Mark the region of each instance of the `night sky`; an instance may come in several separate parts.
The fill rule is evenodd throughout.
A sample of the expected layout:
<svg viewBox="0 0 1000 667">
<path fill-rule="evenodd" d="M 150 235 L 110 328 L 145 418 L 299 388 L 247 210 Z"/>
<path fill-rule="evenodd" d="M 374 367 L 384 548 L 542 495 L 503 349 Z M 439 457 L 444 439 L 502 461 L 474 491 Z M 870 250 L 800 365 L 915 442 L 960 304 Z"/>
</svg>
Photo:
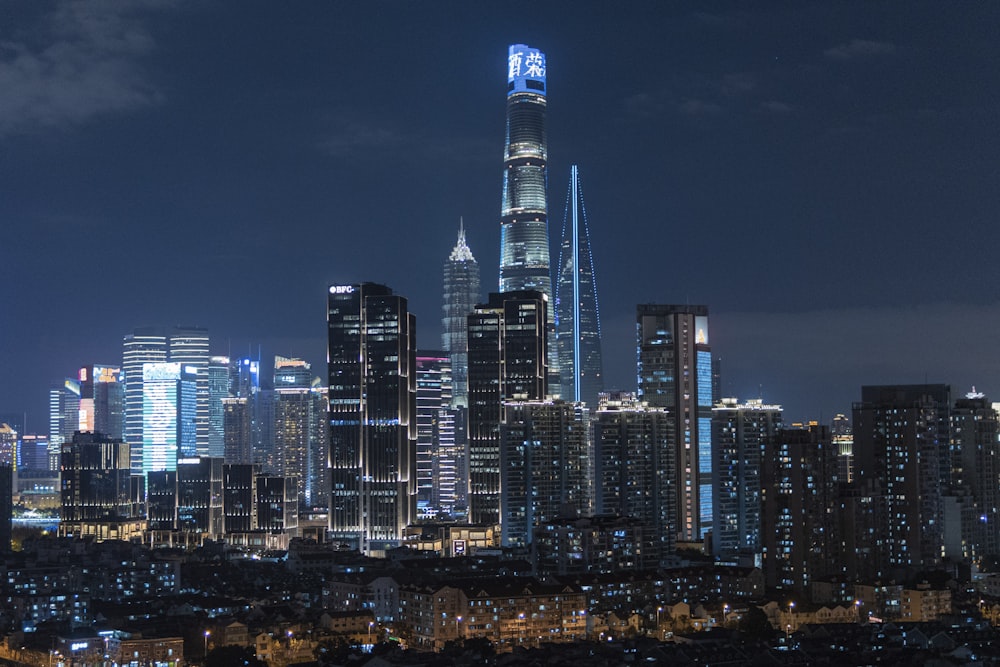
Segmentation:
<svg viewBox="0 0 1000 667">
<path fill-rule="evenodd" d="M 723 394 L 783 404 L 787 421 L 829 418 L 850 408 L 865 383 L 947 382 L 958 396 L 974 385 L 1000 401 L 1000 261 L 1000 95 L 1000 2 L 846 2 L 733 3 L 439 2 L 53 2 L 2 0 L 0 15 L 0 414 L 28 411 L 28 431 L 47 433 L 47 388 L 86 363 L 121 363 L 121 338 L 137 326 L 184 324 L 209 327 L 214 353 L 301 356 L 324 378 L 327 284 L 378 281 L 409 298 L 422 348 L 440 347 L 442 269 L 463 217 L 469 244 L 481 266 L 484 292 L 497 286 L 507 45 L 524 42 L 547 53 L 550 235 L 558 243 L 571 164 L 579 164 L 595 257 L 608 387 L 635 390 L 634 315 L 637 302 L 708 304 L 713 352 L 722 359 Z"/>
</svg>

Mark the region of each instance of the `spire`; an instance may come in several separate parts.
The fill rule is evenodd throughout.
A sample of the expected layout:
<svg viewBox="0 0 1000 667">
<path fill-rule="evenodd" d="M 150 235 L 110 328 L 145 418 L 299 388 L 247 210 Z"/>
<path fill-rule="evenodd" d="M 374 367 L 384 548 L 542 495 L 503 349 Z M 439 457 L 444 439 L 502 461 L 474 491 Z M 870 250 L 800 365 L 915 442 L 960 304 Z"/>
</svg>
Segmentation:
<svg viewBox="0 0 1000 667">
<path fill-rule="evenodd" d="M 458 240 L 449 257 L 449 261 L 476 261 L 471 251 L 466 242 L 464 228 L 464 220 L 460 215 L 460 227 L 458 235 Z"/>
</svg>

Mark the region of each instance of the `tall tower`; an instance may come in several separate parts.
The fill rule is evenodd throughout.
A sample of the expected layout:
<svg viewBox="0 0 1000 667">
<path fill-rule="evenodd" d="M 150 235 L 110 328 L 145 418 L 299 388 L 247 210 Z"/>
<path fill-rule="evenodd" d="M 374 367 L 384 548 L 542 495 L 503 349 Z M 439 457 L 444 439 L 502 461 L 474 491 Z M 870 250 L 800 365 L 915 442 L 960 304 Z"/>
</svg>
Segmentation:
<svg viewBox="0 0 1000 667">
<path fill-rule="evenodd" d="M 208 370 L 208 397 L 209 401 L 208 424 L 209 428 L 208 437 L 208 455 L 212 457 L 224 457 L 225 451 L 225 414 L 223 400 L 230 396 L 230 358 L 225 356 L 210 356 Z"/>
<path fill-rule="evenodd" d="M 306 488 L 309 477 L 310 444 L 314 439 L 315 419 L 310 364 L 303 360 L 275 356 L 274 365 L 274 460 L 264 466 L 265 472 L 295 479 L 294 495 L 301 504 L 306 498 Z"/>
<path fill-rule="evenodd" d="M 447 353 L 440 351 L 417 351 L 417 498 L 418 514 L 420 518 L 436 518 L 439 513 L 451 513 L 455 506 L 455 485 L 459 459 L 455 444 L 454 417 L 455 410 L 451 407 L 453 386 L 451 361 Z"/>
<path fill-rule="evenodd" d="M 444 266 L 444 296 L 442 324 L 442 350 L 450 354 L 452 366 L 452 405 L 456 407 L 468 407 L 468 351 L 467 318 L 480 299 L 480 269 L 465 240 L 464 226 L 461 222 L 457 242 Z"/>
<path fill-rule="evenodd" d="M 544 294 L 548 300 L 547 320 L 550 330 L 554 331 L 555 315 L 551 282 L 549 240 L 547 221 L 546 61 L 545 56 L 540 50 L 521 44 L 509 46 L 504 165 L 501 222 L 500 292 L 535 290 Z M 549 391 L 558 394 L 558 369 L 553 348 L 551 357 L 547 362 L 550 376 Z"/>
<path fill-rule="evenodd" d="M 555 306 L 557 350 L 561 384 L 566 400 L 586 402 L 588 406 L 596 407 L 598 396 L 603 390 L 603 369 L 600 324 L 595 273 L 586 214 L 577 165 L 572 165 L 563 225 L 556 287 Z"/>
<path fill-rule="evenodd" d="M 416 519 L 416 388 L 415 319 L 407 310 L 407 300 L 381 284 L 331 285 L 328 296 L 328 339 L 331 493 L 329 517 L 332 539 L 355 544 L 366 554 L 378 555 L 400 543 L 406 527 Z"/>
<path fill-rule="evenodd" d="M 119 440 L 123 439 L 123 420 L 124 386 L 120 380 L 120 367 L 94 364 L 80 368 L 78 375 L 80 390 L 78 431 L 100 432 L 109 438 Z"/>
<path fill-rule="evenodd" d="M 637 363 L 638 397 L 652 406 L 667 408 L 672 430 L 671 436 L 675 452 L 678 528 L 678 539 L 682 541 L 698 541 L 704 538 L 712 523 L 712 455 L 711 436 L 712 408 L 717 400 L 708 333 L 708 307 L 704 306 L 642 304 L 637 307 Z"/>
<path fill-rule="evenodd" d="M 178 459 L 197 456 L 196 431 L 196 371 L 176 362 L 143 363 L 142 392 L 142 446 L 141 473 L 176 470 Z"/>
<path fill-rule="evenodd" d="M 767 405 L 760 399 L 751 399 L 741 404 L 736 398 L 723 398 L 713 410 L 714 478 L 714 532 L 713 543 L 715 554 L 725 559 L 734 559 L 738 557 L 757 559 L 761 551 L 762 473 L 763 450 L 766 442 L 781 427 L 782 411 L 781 405 Z"/>
<path fill-rule="evenodd" d="M 169 338 L 169 361 L 180 363 L 196 375 L 196 413 L 195 422 L 197 455 L 206 457 L 209 452 L 210 420 L 209 379 L 208 373 L 210 364 L 209 337 L 207 329 L 196 327 L 177 327 Z"/>
<path fill-rule="evenodd" d="M 540 400 L 545 398 L 547 383 L 546 350 L 547 336 L 546 316 L 548 299 L 539 291 L 490 293 L 488 304 L 479 304 L 469 318 L 469 470 L 468 493 L 469 516 L 471 523 L 500 523 L 501 465 L 501 446 L 500 427 L 505 417 L 505 402 L 517 400 Z"/>
<path fill-rule="evenodd" d="M 131 467 L 133 474 L 142 474 L 143 468 L 143 364 L 165 362 L 167 358 L 167 349 L 166 336 L 161 332 L 153 328 L 140 328 L 123 338 L 123 358 L 121 368 L 125 394 L 125 415 L 124 432 L 125 442 L 129 445 L 131 460 Z"/>
</svg>

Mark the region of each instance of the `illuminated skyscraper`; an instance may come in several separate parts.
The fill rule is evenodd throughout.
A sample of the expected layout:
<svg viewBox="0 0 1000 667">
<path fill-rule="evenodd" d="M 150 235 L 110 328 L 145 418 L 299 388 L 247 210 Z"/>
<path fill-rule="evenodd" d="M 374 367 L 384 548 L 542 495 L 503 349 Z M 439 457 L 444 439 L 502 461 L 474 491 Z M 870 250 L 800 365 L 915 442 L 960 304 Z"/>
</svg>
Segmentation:
<svg viewBox="0 0 1000 667">
<path fill-rule="evenodd" d="M 541 400 L 545 398 L 548 377 L 546 363 L 547 335 L 546 316 L 548 299 L 538 290 L 490 294 L 488 303 L 478 305 L 469 317 L 469 471 L 468 494 L 469 516 L 471 522 L 495 524 L 500 522 L 501 483 L 501 446 L 500 427 L 503 422 L 505 402 L 519 400 Z"/>
<path fill-rule="evenodd" d="M 124 410 L 124 386 L 121 380 L 120 367 L 94 364 L 80 368 L 78 375 L 80 390 L 79 421 L 78 430 L 88 432 L 99 432 L 111 439 L 123 439 Z"/>
<path fill-rule="evenodd" d="M 331 285 L 328 296 L 328 339 L 331 490 L 329 518 L 332 539 L 356 545 L 366 554 L 377 555 L 400 544 L 406 527 L 416 519 L 416 392 L 415 319 L 407 310 L 407 300 L 381 284 Z"/>
<path fill-rule="evenodd" d="M 550 257 L 547 215 L 546 61 L 544 52 L 520 43 L 508 48 L 508 75 L 501 225 L 500 292 L 535 290 L 544 294 L 548 301 L 547 320 L 550 330 L 554 330 L 555 317 L 550 269 Z M 558 369 L 553 348 L 546 363 L 550 374 L 549 391 L 558 394 Z"/>
<path fill-rule="evenodd" d="M 207 456 L 209 452 L 210 412 L 208 368 L 210 364 L 209 337 L 207 329 L 196 327 L 177 327 L 171 334 L 169 340 L 169 361 L 180 363 L 196 376 L 196 414 L 195 421 L 197 456 Z"/>
<path fill-rule="evenodd" d="M 467 318 L 480 299 L 480 275 L 479 266 L 466 243 L 464 228 L 461 223 L 457 242 L 444 266 L 444 275 L 443 286 L 444 290 L 442 326 L 442 349 L 451 356 L 453 390 L 451 399 L 454 406 L 466 407 L 468 403 L 468 351 Z"/>
<path fill-rule="evenodd" d="M 230 396 L 230 358 L 223 356 L 213 356 L 209 358 L 208 376 L 209 415 L 208 456 L 222 458 L 225 453 L 225 421 L 223 400 Z"/>
<path fill-rule="evenodd" d="M 712 449 L 711 436 L 712 408 L 717 400 L 709 340 L 708 307 L 704 306 L 642 304 L 637 307 L 637 365 L 638 397 L 652 406 L 666 408 L 671 422 L 671 436 L 675 453 L 678 526 L 678 539 L 682 541 L 698 541 L 704 538 L 712 523 Z"/>
<path fill-rule="evenodd" d="M 143 374 L 142 473 L 176 470 L 178 459 L 197 456 L 195 419 L 196 415 L 196 371 L 174 362 L 144 363 Z"/>
<path fill-rule="evenodd" d="M 759 566 L 758 559 L 761 551 L 762 473 L 763 450 L 766 442 L 781 426 L 782 406 L 764 404 L 761 399 L 752 399 L 742 404 L 735 398 L 724 398 L 713 408 L 714 482 L 714 519 L 713 544 L 715 555 L 725 559 L 746 558 L 742 564 Z"/>
<path fill-rule="evenodd" d="M 274 363 L 274 434 L 275 443 L 273 460 L 264 469 L 266 473 L 291 478 L 294 483 L 294 495 L 299 503 L 306 502 L 306 489 L 309 478 L 310 448 L 316 437 L 317 422 L 315 413 L 318 407 L 315 403 L 310 365 L 303 360 L 276 356 Z"/>
<path fill-rule="evenodd" d="M 141 328 L 126 336 L 123 342 L 122 378 L 125 394 L 125 413 L 124 438 L 130 449 L 132 472 L 136 474 L 142 474 L 143 440 L 143 364 L 148 363 L 165 362 L 167 358 L 166 335 L 154 328 Z"/>
<path fill-rule="evenodd" d="M 450 514 L 455 510 L 457 473 L 463 458 L 455 444 L 455 410 L 452 406 L 452 365 L 448 354 L 444 352 L 417 351 L 417 482 L 418 490 L 417 501 L 418 515 L 422 518 L 436 518 L 439 513 Z"/>
<path fill-rule="evenodd" d="M 596 408 L 599 393 L 603 391 L 603 369 L 600 324 L 595 273 L 586 214 L 577 166 L 572 165 L 562 234 L 555 302 L 557 351 L 562 391 L 566 400 L 585 403 Z"/>
<path fill-rule="evenodd" d="M 56 451 L 61 452 L 62 445 L 71 441 L 75 432 L 80 430 L 79 423 L 80 399 L 81 392 L 79 381 L 67 377 L 61 384 L 51 387 L 49 394 L 49 435 L 50 451 Z"/>
</svg>

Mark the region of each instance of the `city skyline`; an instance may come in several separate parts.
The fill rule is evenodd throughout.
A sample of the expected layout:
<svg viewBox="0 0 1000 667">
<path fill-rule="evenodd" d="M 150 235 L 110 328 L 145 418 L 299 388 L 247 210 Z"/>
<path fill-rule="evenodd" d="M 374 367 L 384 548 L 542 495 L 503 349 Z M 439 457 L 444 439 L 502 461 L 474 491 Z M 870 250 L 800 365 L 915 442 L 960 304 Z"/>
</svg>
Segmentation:
<svg viewBox="0 0 1000 667">
<path fill-rule="evenodd" d="M 333 9 L 313 4 L 293 17 L 258 2 L 234 18 L 225 7 L 56 3 L 15 6 L 0 35 L 11 46 L 0 56 L 0 79 L 8 84 L 0 115 L 1 219 L 10 223 L 12 251 L 0 271 L 5 322 L 0 355 L 0 412 L 28 411 L 28 432 L 46 433 L 46 388 L 88 362 L 119 365 L 121 338 L 138 327 L 193 322 L 210 330 L 214 354 L 256 350 L 301 358 L 323 368 L 322 289 L 331 284 L 370 280 L 396 286 L 417 316 L 418 346 L 436 347 L 441 294 L 438 275 L 418 276 L 420 266 L 436 265 L 454 242 L 454 219 L 464 217 L 470 246 L 488 273 L 499 252 L 497 185 L 503 139 L 504 58 L 508 44 L 529 43 L 546 53 L 552 86 L 548 92 L 549 167 L 554 175 L 577 163 L 586 171 L 595 260 L 601 280 L 606 389 L 634 389 L 634 308 L 641 303 L 704 303 L 713 311 L 713 352 L 722 357 L 722 395 L 781 403 L 788 422 L 849 412 L 862 384 L 944 382 L 962 392 L 973 384 L 995 398 L 996 359 L 986 334 L 1000 325 L 1000 304 L 987 286 L 997 278 L 991 259 L 999 152 L 992 125 L 997 103 L 987 86 L 1000 55 L 985 26 L 996 25 L 996 8 L 984 5 L 944 14 L 932 3 L 831 8 L 818 3 L 753 11 L 726 4 L 710 15 L 694 5 L 560 8 L 515 3 L 509 16 L 487 9 L 488 20 L 457 4 L 433 9 L 385 5 Z M 72 297 L 77 275 L 87 280 L 86 297 Z M 375 266 L 360 248 L 389 253 Z M 441 39 L 429 47 L 414 25 Z M 222 22 L 230 26 L 223 42 L 214 29 Z"/>
</svg>

